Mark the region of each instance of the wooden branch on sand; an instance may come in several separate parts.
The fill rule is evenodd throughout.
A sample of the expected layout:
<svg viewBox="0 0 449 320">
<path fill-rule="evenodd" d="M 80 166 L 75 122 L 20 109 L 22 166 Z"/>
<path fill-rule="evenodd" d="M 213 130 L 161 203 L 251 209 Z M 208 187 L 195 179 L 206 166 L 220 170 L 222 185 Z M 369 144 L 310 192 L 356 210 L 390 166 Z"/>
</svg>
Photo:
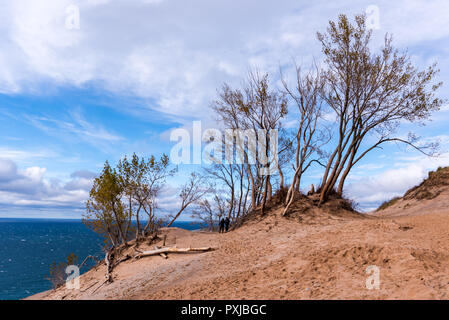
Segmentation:
<svg viewBox="0 0 449 320">
<path fill-rule="evenodd" d="M 212 251 L 216 249 L 211 247 L 193 248 L 184 248 L 170 247 L 166 247 L 168 248 L 154 249 L 156 250 L 145 251 L 137 255 L 136 258 L 139 258 L 147 256 L 158 255 L 169 253 L 180 253 L 197 252 L 201 252 Z"/>
<path fill-rule="evenodd" d="M 168 258 L 167 253 L 178 253 L 199 252 L 203 252 L 216 250 L 216 248 L 211 247 L 189 248 L 180 248 L 174 247 L 158 248 L 157 245 L 155 250 L 143 251 L 143 252 L 135 248 L 134 249 L 137 253 L 133 258 L 138 259 L 142 257 L 155 255 L 159 255 L 166 259 Z M 96 291 L 106 283 L 111 283 L 113 280 L 112 275 L 112 271 L 115 266 L 122 262 L 132 258 L 128 253 L 116 262 L 112 261 L 114 260 L 115 250 L 111 250 L 106 252 L 105 258 L 106 270 L 105 281 L 98 287 L 91 293 L 93 293 Z M 91 285 L 88 289 L 92 287 Z"/>
<path fill-rule="evenodd" d="M 160 253 L 159 255 L 165 259 L 169 258 L 168 257 L 165 253 Z M 156 249 L 154 250 L 160 249 L 158 246 L 153 247 Z"/>
</svg>

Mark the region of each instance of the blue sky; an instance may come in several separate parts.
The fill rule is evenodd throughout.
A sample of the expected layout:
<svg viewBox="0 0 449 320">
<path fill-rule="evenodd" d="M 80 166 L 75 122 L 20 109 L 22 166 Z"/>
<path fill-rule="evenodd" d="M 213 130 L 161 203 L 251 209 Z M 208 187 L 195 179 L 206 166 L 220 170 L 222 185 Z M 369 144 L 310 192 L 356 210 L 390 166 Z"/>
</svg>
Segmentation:
<svg viewBox="0 0 449 320">
<path fill-rule="evenodd" d="M 324 31 L 329 19 L 335 19 L 339 13 L 353 14 L 363 12 L 372 4 L 379 8 L 379 28 L 373 32 L 373 46 L 379 45 L 386 31 L 392 33 L 396 47 L 408 50 L 415 64 L 422 68 L 436 61 L 441 69 L 440 80 L 446 83 L 440 91 L 440 98 L 449 98 L 449 29 L 447 25 L 449 6 L 448 1 L 313 1 L 286 0 L 281 2 L 248 0 L 240 2 L 216 0 L 86 0 L 58 1 L 16 0 L 1 2 L 0 22 L 0 217 L 79 217 L 83 210 L 93 176 L 100 171 L 105 159 L 113 162 L 134 152 L 146 156 L 170 152 L 169 131 L 179 127 L 190 127 L 193 120 L 201 120 L 204 128 L 216 126 L 209 108 L 219 86 L 224 82 L 238 85 L 250 67 L 255 66 L 277 75 L 280 66 L 289 69 L 292 59 L 307 65 L 312 59 L 321 60 L 320 48 L 315 36 L 316 31 Z M 428 171 L 442 165 L 449 165 L 448 134 L 449 109 L 446 105 L 425 127 L 407 126 L 398 134 L 404 134 L 412 129 L 425 139 L 439 140 L 442 145 L 440 158 L 430 159 L 408 149 L 388 146 L 382 152 L 373 152 L 357 167 L 349 178 L 346 193 L 366 209 L 375 207 L 379 202 L 400 194 L 420 181 Z M 180 174 L 164 192 L 161 205 L 167 212 L 176 205 L 177 185 L 194 166 L 183 166 Z M 67 10 L 72 5 L 79 9 L 80 28 L 67 28 L 66 22 L 70 14 Z M 306 183 L 318 183 L 320 172 L 317 168 L 309 172 Z"/>
</svg>

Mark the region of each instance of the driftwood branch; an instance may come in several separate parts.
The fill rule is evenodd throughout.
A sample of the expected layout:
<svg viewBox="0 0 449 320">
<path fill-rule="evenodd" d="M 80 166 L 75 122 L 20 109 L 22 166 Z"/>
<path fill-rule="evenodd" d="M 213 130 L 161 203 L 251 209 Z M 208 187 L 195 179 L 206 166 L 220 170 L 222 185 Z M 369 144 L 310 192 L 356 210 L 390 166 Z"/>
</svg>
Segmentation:
<svg viewBox="0 0 449 320">
<path fill-rule="evenodd" d="M 97 263 L 100 261 L 94 256 L 90 255 L 86 257 L 83 261 L 78 267 L 79 267 L 80 270 L 89 259 L 93 260 Z"/>
<path fill-rule="evenodd" d="M 165 253 L 160 253 L 159 255 L 165 259 L 169 258 L 168 257 Z M 157 246 L 153 247 L 157 250 L 157 249 L 161 249 Z"/>
<path fill-rule="evenodd" d="M 82 290 L 79 291 L 82 292 L 84 293 L 85 292 L 94 286 L 98 284 L 98 282 L 94 282 L 86 288 Z"/>
<path fill-rule="evenodd" d="M 147 256 L 158 255 L 170 253 L 178 253 L 197 252 L 201 252 L 212 251 L 216 249 L 211 247 L 193 248 L 186 248 L 166 247 L 168 248 L 154 249 L 156 250 L 145 251 L 137 255 L 136 258 L 139 258 Z"/>
<path fill-rule="evenodd" d="M 105 284 L 110 282 L 109 279 L 107 279 L 101 283 L 98 287 L 93 290 L 91 294 L 95 293 L 97 291 Z"/>
<path fill-rule="evenodd" d="M 216 248 L 211 247 L 189 248 L 181 248 L 173 247 L 159 248 L 155 246 L 156 250 L 143 251 L 143 252 L 135 248 L 133 249 L 139 253 L 134 256 L 134 259 L 138 259 L 142 257 L 155 255 L 159 255 L 165 259 L 168 259 L 167 253 L 177 253 L 200 252 L 204 252 L 216 250 Z M 113 261 L 115 252 L 111 250 L 106 253 L 105 257 L 106 271 L 105 281 L 100 284 L 92 293 L 92 294 L 101 288 L 104 284 L 113 282 L 112 271 L 114 267 L 118 265 L 118 264 L 131 258 L 129 254 L 126 255 L 114 263 Z M 87 288 L 82 291 L 86 291 L 98 283 L 94 283 Z"/>
<path fill-rule="evenodd" d="M 165 259 L 169 258 L 168 257 L 165 253 L 160 253 L 160 256 L 164 258 Z"/>
</svg>

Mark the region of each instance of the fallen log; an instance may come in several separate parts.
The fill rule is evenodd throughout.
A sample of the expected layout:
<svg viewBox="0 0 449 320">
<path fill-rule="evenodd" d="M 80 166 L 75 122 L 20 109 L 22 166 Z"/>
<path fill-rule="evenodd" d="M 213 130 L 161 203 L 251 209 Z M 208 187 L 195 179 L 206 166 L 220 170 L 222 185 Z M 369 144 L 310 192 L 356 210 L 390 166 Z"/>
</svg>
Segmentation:
<svg viewBox="0 0 449 320">
<path fill-rule="evenodd" d="M 201 252 L 212 251 L 216 249 L 212 247 L 194 248 L 182 248 L 172 247 L 168 247 L 166 248 L 157 249 L 155 250 L 145 251 L 137 255 L 136 258 L 138 258 L 148 256 L 165 254 L 170 253 L 178 253 L 197 252 Z"/>
<path fill-rule="evenodd" d="M 165 253 L 160 253 L 159 255 L 165 259 L 169 258 L 168 257 Z M 153 247 L 157 250 L 157 249 L 161 249 L 157 246 Z"/>
</svg>

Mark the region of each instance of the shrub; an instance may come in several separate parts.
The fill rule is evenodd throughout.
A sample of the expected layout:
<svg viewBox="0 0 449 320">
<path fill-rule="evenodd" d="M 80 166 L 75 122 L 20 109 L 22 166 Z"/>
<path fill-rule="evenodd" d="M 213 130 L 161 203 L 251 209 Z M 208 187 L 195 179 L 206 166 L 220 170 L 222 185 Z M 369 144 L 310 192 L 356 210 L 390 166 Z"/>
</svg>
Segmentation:
<svg viewBox="0 0 449 320">
<path fill-rule="evenodd" d="M 399 199 L 400 201 L 400 197 L 396 197 L 388 201 L 383 202 L 376 211 L 380 211 L 385 209 L 395 204 Z"/>
<path fill-rule="evenodd" d="M 54 261 L 51 265 L 50 268 L 50 272 L 47 279 L 48 280 L 52 283 L 53 290 L 65 284 L 67 276 L 67 275 L 65 271 L 68 265 L 77 265 L 78 261 L 78 257 L 73 253 L 72 253 L 67 257 L 67 261 L 58 263 Z"/>
<path fill-rule="evenodd" d="M 285 203 L 289 187 L 287 186 L 285 186 L 276 190 L 272 197 L 272 200 L 274 204 L 281 204 Z"/>
</svg>

